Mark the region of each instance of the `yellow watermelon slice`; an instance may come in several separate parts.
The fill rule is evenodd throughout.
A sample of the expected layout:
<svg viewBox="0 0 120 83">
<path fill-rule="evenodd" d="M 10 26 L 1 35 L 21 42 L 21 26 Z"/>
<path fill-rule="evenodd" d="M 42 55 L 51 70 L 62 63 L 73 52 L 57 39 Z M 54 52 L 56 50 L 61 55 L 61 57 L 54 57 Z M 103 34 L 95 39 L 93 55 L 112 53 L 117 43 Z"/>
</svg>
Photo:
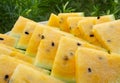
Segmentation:
<svg viewBox="0 0 120 83">
<path fill-rule="evenodd" d="M 27 22 L 22 34 L 18 42 L 16 47 L 20 49 L 22 49 L 26 50 L 27 47 L 30 39 L 34 31 L 34 30 L 38 24 L 34 22 Z"/>
<path fill-rule="evenodd" d="M 75 55 L 76 61 L 76 79 L 77 83 L 120 83 L 120 70 L 119 72 L 120 68 L 120 55 L 116 54 L 111 54 L 111 55 L 106 52 L 100 51 L 93 49 L 80 47 L 77 51 Z"/>
<path fill-rule="evenodd" d="M 96 17 L 84 19 L 80 21 L 79 21 L 78 25 L 80 33 L 82 34 L 82 38 L 83 38 L 89 42 L 96 45 L 101 46 L 101 45 L 98 40 L 94 37 L 94 33 L 92 32 L 93 24 L 94 26 L 97 22 L 97 24 L 100 23 L 111 21 L 115 20 L 112 18 L 115 16 L 111 15 L 104 15 L 106 16 L 97 17 L 96 19 Z M 105 19 L 106 19 L 106 20 L 105 21 Z"/>
<path fill-rule="evenodd" d="M 32 35 L 30 41 L 29 39 L 29 43 L 26 50 L 25 55 L 32 56 L 30 57 L 35 57 L 37 52 L 38 46 L 42 38 L 43 39 L 44 39 L 44 35 L 42 35 L 43 32 L 45 28 L 45 26 L 40 24 L 38 25 L 37 25 Z"/>
<path fill-rule="evenodd" d="M 65 35 L 67 35 L 72 36 L 72 35 L 58 30 L 50 29 L 45 29 L 43 33 L 43 34 L 45 38 L 42 40 L 41 41 L 39 46 L 38 49 L 37 55 L 35 60 L 35 64 L 36 66 L 45 68 L 51 70 L 54 60 L 56 53 L 60 38 Z"/>
<path fill-rule="evenodd" d="M 14 48 L 7 46 L 3 44 L 0 44 L 0 55 L 4 54 L 5 55 L 6 55 L 17 58 L 18 59 L 22 60 L 29 63 L 33 64 L 34 60 L 34 59 L 28 56 L 26 56 L 23 54 L 18 50 Z"/>
<path fill-rule="evenodd" d="M 79 12 L 77 13 L 60 13 L 58 14 L 60 26 L 60 29 L 64 31 L 69 32 L 69 28 L 67 22 L 67 18 L 70 17 L 81 17 L 82 16 L 83 18 L 84 14 L 83 12 Z"/>
<path fill-rule="evenodd" d="M 0 43 L 0 46 L 4 48 L 7 48 L 13 51 L 19 52 L 23 54 L 24 54 L 24 51 L 22 50 L 17 49 L 14 47 L 9 46 L 5 44 Z"/>
<path fill-rule="evenodd" d="M 119 34 L 120 36 L 120 20 L 115 20 L 115 21 L 104 23 L 96 25 L 93 27 L 93 31 L 95 36 L 105 48 L 111 52 L 120 53 L 120 42 L 119 44 L 120 39 Z"/>
<path fill-rule="evenodd" d="M 79 29 L 77 25 L 79 21 L 83 19 L 85 17 L 69 17 L 67 18 L 67 22 L 69 29 L 70 33 L 80 38 L 81 38 L 81 35 Z"/>
<path fill-rule="evenodd" d="M 0 43 L 5 44 L 12 47 L 16 46 L 16 42 L 15 38 L 12 37 L 8 35 L 4 34 L 0 34 Z"/>
<path fill-rule="evenodd" d="M 63 82 L 50 76 L 40 72 L 32 68 L 25 65 L 20 64 L 20 65 L 17 66 L 17 67 L 14 71 L 13 75 L 12 75 L 10 80 L 9 83 L 63 83 Z"/>
<path fill-rule="evenodd" d="M 85 47 L 97 49 L 97 48 L 88 43 L 83 41 L 78 38 L 73 38 L 69 37 L 65 36 L 67 37 L 62 37 L 60 40 L 58 48 L 55 59 L 53 65 L 51 75 L 64 81 L 67 83 L 75 83 L 75 59 L 74 54 L 75 56 L 75 50 L 76 52 L 77 48 L 82 46 Z"/>
<path fill-rule="evenodd" d="M 60 23 L 59 25 L 59 20 L 58 16 L 52 13 L 50 16 L 49 21 L 48 19 L 48 24 L 47 25 L 55 27 L 58 27 L 59 29 Z"/>
<path fill-rule="evenodd" d="M 113 16 L 112 14 L 110 15 L 98 16 L 96 22 L 96 24 L 98 24 L 111 21 L 115 20 L 114 14 Z"/>
<path fill-rule="evenodd" d="M 31 64 L 25 62 L 12 57 L 5 55 L 0 55 L 0 83 L 8 83 L 11 76 L 17 66 L 17 65 L 22 64 L 24 64 L 33 68 L 47 74 L 50 73 L 48 71 L 40 68 L 37 68 Z M 25 72 L 24 71 L 24 73 L 25 73 Z"/>
<path fill-rule="evenodd" d="M 82 34 L 82 36 L 81 34 L 82 38 L 95 45 L 101 46 L 99 42 L 98 42 L 94 36 L 93 31 L 92 33 L 93 24 L 94 26 L 96 22 L 96 18 L 86 18 L 88 19 L 84 19 L 80 21 L 79 21 L 78 25 L 80 33 Z"/>
<path fill-rule="evenodd" d="M 31 20 L 22 16 L 19 16 L 19 17 L 16 22 L 10 33 L 10 35 L 16 38 L 16 40 L 20 40 L 19 39 L 22 34 L 25 27 L 28 21 L 29 22 L 35 22 Z"/>
</svg>

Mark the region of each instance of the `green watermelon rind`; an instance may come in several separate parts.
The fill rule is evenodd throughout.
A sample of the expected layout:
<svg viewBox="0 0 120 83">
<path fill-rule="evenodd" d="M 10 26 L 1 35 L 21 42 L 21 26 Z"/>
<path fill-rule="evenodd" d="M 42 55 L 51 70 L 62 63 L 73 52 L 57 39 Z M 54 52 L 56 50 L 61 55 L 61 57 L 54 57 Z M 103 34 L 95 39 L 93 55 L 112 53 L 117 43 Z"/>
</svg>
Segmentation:
<svg viewBox="0 0 120 83">
<path fill-rule="evenodd" d="M 80 12 L 80 14 L 79 12 L 80 16 L 85 16 L 84 12 Z"/>
<path fill-rule="evenodd" d="M 47 70 L 50 70 L 53 69 L 45 64 L 43 64 L 37 61 L 35 61 L 34 65 L 38 67 L 43 68 Z"/>
<path fill-rule="evenodd" d="M 25 45 L 19 44 L 19 42 L 16 46 L 16 48 L 26 50 L 27 46 Z"/>
<path fill-rule="evenodd" d="M 9 35 L 17 39 L 21 38 L 20 37 L 20 34 L 10 32 Z"/>
<path fill-rule="evenodd" d="M 110 16 L 112 20 L 115 20 L 115 18 L 114 14 L 111 14 Z"/>
<path fill-rule="evenodd" d="M 35 55 L 37 54 L 25 52 L 25 55 L 29 56 L 33 58 L 35 58 Z"/>
<path fill-rule="evenodd" d="M 76 83 L 76 79 L 69 78 L 65 78 L 64 80 L 63 76 L 61 76 L 52 74 L 50 75 L 56 78 L 65 82 L 66 83 Z"/>
</svg>

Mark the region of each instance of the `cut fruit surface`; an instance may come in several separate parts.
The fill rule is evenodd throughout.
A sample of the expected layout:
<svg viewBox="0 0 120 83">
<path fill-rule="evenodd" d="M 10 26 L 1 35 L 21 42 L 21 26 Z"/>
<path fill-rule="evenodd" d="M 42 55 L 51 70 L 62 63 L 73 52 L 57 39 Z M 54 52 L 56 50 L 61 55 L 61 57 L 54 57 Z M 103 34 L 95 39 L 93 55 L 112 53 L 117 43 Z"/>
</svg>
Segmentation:
<svg viewBox="0 0 120 83">
<path fill-rule="evenodd" d="M 19 38 L 23 32 L 24 29 L 28 21 L 29 22 L 35 22 L 31 20 L 22 16 L 20 16 L 17 20 L 15 24 L 10 33 L 10 35 L 16 38 Z"/>
<path fill-rule="evenodd" d="M 87 42 L 85 42 L 81 40 L 78 38 L 73 38 L 66 36 L 64 38 L 63 36 L 60 40 L 58 48 L 55 59 L 53 65 L 51 75 L 64 81 L 68 83 L 75 83 L 75 51 L 76 51 L 78 47 L 85 47 L 92 48 L 96 49 L 97 48 L 93 46 Z"/>
<path fill-rule="evenodd" d="M 44 37 L 44 39 L 42 39 L 39 45 L 37 55 L 35 61 L 35 65 L 39 67 L 45 68 L 51 70 L 52 68 L 52 67 L 56 53 L 58 47 L 59 41 L 62 36 L 67 36 L 65 35 L 69 36 L 73 36 L 71 34 L 67 33 L 57 30 L 56 30 L 52 28 L 48 28 L 50 29 L 45 29 L 43 33 Z"/>
<path fill-rule="evenodd" d="M 40 71 L 46 73 L 46 74 L 50 73 L 46 70 L 39 68 L 37 68 L 31 64 L 25 62 L 12 57 L 5 55 L 0 55 L 0 83 L 8 83 L 10 78 L 14 71 L 17 66 L 17 65 L 22 64 L 24 64 L 33 68 Z M 24 71 L 24 73 L 25 73 L 25 72 Z"/>
<path fill-rule="evenodd" d="M 89 83 L 87 82 L 92 83 L 119 83 L 120 81 L 120 70 L 119 72 L 120 68 L 119 66 L 120 64 L 120 55 L 116 54 L 111 54 L 111 55 L 106 52 L 100 51 L 93 49 L 80 47 L 77 51 L 75 56 L 76 60 L 76 79 L 77 83 Z"/>
<path fill-rule="evenodd" d="M 67 18 L 70 17 L 81 17 L 82 16 L 83 18 L 84 14 L 83 12 L 79 12 L 77 13 L 62 13 L 58 14 L 60 26 L 60 29 L 64 31 L 69 32 L 69 28 L 67 22 Z"/>
<path fill-rule="evenodd" d="M 27 22 L 25 27 L 18 42 L 16 47 L 20 49 L 26 50 L 27 47 L 30 39 L 35 29 L 38 24 L 39 23 L 31 22 Z"/>
<path fill-rule="evenodd" d="M 102 46 L 97 39 L 96 39 L 92 30 L 93 30 L 93 26 L 97 24 L 108 22 L 115 20 L 114 17 L 114 15 L 103 15 L 105 16 L 93 17 L 88 17 L 80 21 L 79 21 L 78 25 L 79 29 L 80 34 L 81 32 L 81 37 L 88 41 L 89 42 L 95 45 L 97 45 L 101 47 Z"/>
<path fill-rule="evenodd" d="M 63 82 L 50 76 L 38 71 L 33 69 L 33 68 L 20 64 L 21 65 L 18 65 L 13 74 L 9 82 L 10 83 L 63 83 Z"/>
<path fill-rule="evenodd" d="M 5 44 L 12 47 L 16 46 L 16 42 L 15 38 L 5 34 L 0 34 L 0 43 Z"/>
<path fill-rule="evenodd" d="M 60 25 L 59 22 L 59 17 L 56 15 L 52 13 L 50 16 L 49 21 L 48 19 L 48 24 L 49 26 L 58 27 L 58 29 Z"/>
<path fill-rule="evenodd" d="M 96 25 L 93 27 L 93 31 L 95 36 L 104 47 L 111 52 L 119 53 L 120 55 L 120 42 L 119 44 L 120 39 L 119 34 L 120 36 L 120 20 L 115 20 L 115 21 L 104 23 Z"/>
<path fill-rule="evenodd" d="M 41 40 L 42 39 L 44 38 L 44 35 L 42 35 L 43 32 L 46 27 L 44 25 L 40 24 L 38 25 L 37 25 L 32 35 L 30 40 L 29 41 L 28 47 L 27 48 L 25 54 L 26 55 L 33 57 L 35 57 L 37 52 L 38 47 Z"/>
</svg>

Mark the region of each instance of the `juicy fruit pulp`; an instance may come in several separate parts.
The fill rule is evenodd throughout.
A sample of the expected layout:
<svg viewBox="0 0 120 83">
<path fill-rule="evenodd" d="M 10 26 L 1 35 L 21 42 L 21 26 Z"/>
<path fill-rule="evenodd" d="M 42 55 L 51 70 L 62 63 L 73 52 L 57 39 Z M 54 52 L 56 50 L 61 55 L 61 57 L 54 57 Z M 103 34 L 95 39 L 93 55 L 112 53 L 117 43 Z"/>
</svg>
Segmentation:
<svg viewBox="0 0 120 83">
<path fill-rule="evenodd" d="M 33 69 L 33 68 L 20 64 L 21 65 L 18 65 L 16 69 L 15 69 L 13 74 L 9 82 L 10 83 L 63 83 L 63 82 L 59 80 L 52 77 L 50 77 L 50 76 L 38 71 Z"/>
<path fill-rule="evenodd" d="M 77 13 L 62 13 L 58 14 L 60 26 L 60 29 L 64 31 L 69 32 L 69 28 L 67 22 L 67 18 L 70 17 L 81 17 L 82 16 L 83 18 L 84 14 L 85 13 L 79 12 Z"/>
<path fill-rule="evenodd" d="M 24 17 L 20 16 L 16 22 L 10 33 L 10 35 L 16 38 L 19 38 L 21 35 L 28 21 L 29 22 L 35 22 L 31 20 Z"/>
<path fill-rule="evenodd" d="M 31 64 L 25 62 L 15 58 L 5 55 L 0 55 L 0 83 L 8 83 L 8 82 L 11 76 L 14 71 L 14 69 L 18 66 L 16 65 L 22 64 L 26 65 L 35 69 L 36 70 L 38 70 L 46 74 L 50 73 L 49 72 L 43 69 L 39 68 L 37 68 Z M 9 77 L 9 78 L 5 79 L 6 75 Z M 24 71 L 24 73 L 25 73 L 25 72 Z"/>
<path fill-rule="evenodd" d="M 18 42 L 16 47 L 20 49 L 26 50 L 27 47 L 29 43 L 29 41 L 35 29 L 38 24 L 34 22 L 27 22 L 27 23 L 20 38 Z"/>
<path fill-rule="evenodd" d="M 15 38 L 12 37 L 8 35 L 4 34 L 0 34 L 0 43 L 5 44 L 12 47 L 16 46 L 16 42 Z"/>
<path fill-rule="evenodd" d="M 49 21 L 48 19 L 48 24 L 49 26 L 58 27 L 60 26 L 59 21 L 59 17 L 56 15 L 52 13 L 50 16 Z"/>
<path fill-rule="evenodd" d="M 37 25 L 32 35 L 30 40 L 29 41 L 28 47 L 27 48 L 25 54 L 26 55 L 33 57 L 35 57 L 36 56 L 38 47 L 40 42 L 43 37 L 43 35 L 42 34 L 45 28 L 45 26 L 39 24 L 38 27 Z"/>
<path fill-rule="evenodd" d="M 77 83 L 89 83 L 87 82 L 92 83 L 118 83 L 120 82 L 119 78 L 120 80 L 120 70 L 119 72 L 120 68 L 119 66 L 120 64 L 120 55 L 116 54 L 111 54 L 111 55 L 106 52 L 100 51 L 93 49 L 80 47 L 77 51 L 75 57 L 76 55 L 76 79 Z"/>
<path fill-rule="evenodd" d="M 51 29 L 53 28 L 48 28 L 50 29 L 45 29 L 43 33 L 43 34 L 45 38 L 41 40 L 40 45 L 39 44 L 37 55 L 35 60 L 35 64 L 36 66 L 45 68 L 51 70 L 52 68 L 52 67 L 56 53 L 58 47 L 59 41 L 62 36 L 67 35 L 69 36 L 69 34 L 61 32 L 62 31 Z"/>
<path fill-rule="evenodd" d="M 95 36 L 104 47 L 111 52 L 114 52 L 119 54 L 120 52 L 120 42 L 119 44 L 120 39 L 119 34 L 120 36 L 120 27 L 119 29 L 120 24 L 120 20 L 116 20 L 111 22 L 99 24 L 94 26 L 93 29 L 93 33 L 94 31 Z"/>
<path fill-rule="evenodd" d="M 75 58 L 74 54 L 75 56 L 75 50 L 76 52 L 77 48 L 82 46 L 85 47 L 92 48 L 96 49 L 97 48 L 93 46 L 87 42 L 83 41 L 78 38 L 69 37 L 65 36 L 66 37 L 62 37 L 60 40 L 58 48 L 55 59 L 53 65 L 51 75 L 64 81 L 70 83 L 75 83 Z"/>
</svg>

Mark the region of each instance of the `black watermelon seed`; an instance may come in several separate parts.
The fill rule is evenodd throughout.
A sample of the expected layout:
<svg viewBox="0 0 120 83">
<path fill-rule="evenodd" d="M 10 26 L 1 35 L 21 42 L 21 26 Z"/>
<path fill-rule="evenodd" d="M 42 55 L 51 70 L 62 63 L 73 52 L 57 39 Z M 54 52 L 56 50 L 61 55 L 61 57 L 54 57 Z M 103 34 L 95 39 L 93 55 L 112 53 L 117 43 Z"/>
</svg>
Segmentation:
<svg viewBox="0 0 120 83">
<path fill-rule="evenodd" d="M 94 34 L 90 34 L 90 37 L 94 37 Z"/>
<path fill-rule="evenodd" d="M 41 35 L 41 39 L 44 39 L 45 38 L 44 35 Z"/>
<path fill-rule="evenodd" d="M 0 38 L 0 40 L 4 40 L 4 38 Z"/>
<path fill-rule="evenodd" d="M 54 46 L 55 46 L 54 42 L 52 42 L 51 45 Z"/>
<path fill-rule="evenodd" d="M 108 50 L 108 54 L 111 54 L 110 50 Z"/>
<path fill-rule="evenodd" d="M 92 72 L 91 68 L 88 68 L 88 72 Z"/>
<path fill-rule="evenodd" d="M 100 19 L 100 16 L 98 16 L 97 19 Z"/>
<path fill-rule="evenodd" d="M 82 44 L 78 43 L 76 44 L 79 46 Z"/>
<path fill-rule="evenodd" d="M 30 33 L 26 31 L 25 34 L 29 35 L 28 34 Z"/>
<path fill-rule="evenodd" d="M 71 51 L 70 54 L 72 57 L 74 55 Z"/>
<path fill-rule="evenodd" d="M 101 60 L 104 58 L 100 57 L 98 58 Z"/>
<path fill-rule="evenodd" d="M 66 61 L 70 60 L 69 59 L 68 56 L 64 56 L 63 60 L 64 59 Z"/>
<path fill-rule="evenodd" d="M 111 40 L 107 40 L 107 42 L 111 42 Z"/>
<path fill-rule="evenodd" d="M 60 24 L 63 22 L 59 21 Z"/>
<path fill-rule="evenodd" d="M 5 75 L 4 79 L 7 80 L 9 77 L 9 75 Z"/>
</svg>

